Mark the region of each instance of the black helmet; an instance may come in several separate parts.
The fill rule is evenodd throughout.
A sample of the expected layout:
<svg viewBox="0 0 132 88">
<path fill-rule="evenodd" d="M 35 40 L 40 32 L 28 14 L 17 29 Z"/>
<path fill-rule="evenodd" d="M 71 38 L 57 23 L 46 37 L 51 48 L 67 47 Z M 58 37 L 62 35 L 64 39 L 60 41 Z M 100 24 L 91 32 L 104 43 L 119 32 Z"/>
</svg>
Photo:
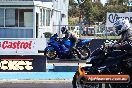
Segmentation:
<svg viewBox="0 0 132 88">
<path fill-rule="evenodd" d="M 65 34 L 67 31 L 66 27 L 62 27 L 61 30 L 62 34 Z"/>
</svg>

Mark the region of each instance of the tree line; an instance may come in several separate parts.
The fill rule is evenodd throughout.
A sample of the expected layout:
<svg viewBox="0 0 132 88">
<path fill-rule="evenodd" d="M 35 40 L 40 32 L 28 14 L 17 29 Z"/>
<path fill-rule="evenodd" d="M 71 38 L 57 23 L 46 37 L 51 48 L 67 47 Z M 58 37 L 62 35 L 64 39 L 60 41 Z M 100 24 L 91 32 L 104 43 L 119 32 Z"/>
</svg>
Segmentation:
<svg viewBox="0 0 132 88">
<path fill-rule="evenodd" d="M 77 23 L 83 22 L 84 24 L 88 24 L 90 25 L 95 23 L 96 22 L 101 22 L 105 23 L 106 19 L 106 16 L 107 12 L 121 13 L 126 12 L 127 12 L 129 8 L 128 8 L 127 4 L 128 0 L 107 0 L 107 4 L 106 2 L 104 6 L 100 1 L 91 2 L 93 1 L 91 0 L 85 0 L 84 3 L 79 4 L 73 0 L 69 0 L 69 24 L 72 25 L 79 24 Z"/>
</svg>

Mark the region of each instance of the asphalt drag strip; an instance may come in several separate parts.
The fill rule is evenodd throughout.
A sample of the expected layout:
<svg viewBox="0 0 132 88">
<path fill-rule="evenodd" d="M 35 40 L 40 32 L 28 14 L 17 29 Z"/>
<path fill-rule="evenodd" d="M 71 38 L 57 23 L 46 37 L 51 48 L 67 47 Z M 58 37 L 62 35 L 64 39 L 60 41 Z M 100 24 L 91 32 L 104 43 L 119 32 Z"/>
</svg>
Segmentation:
<svg viewBox="0 0 132 88">
<path fill-rule="evenodd" d="M 72 88 L 72 81 L 70 80 L 0 80 L 0 88 Z"/>
</svg>

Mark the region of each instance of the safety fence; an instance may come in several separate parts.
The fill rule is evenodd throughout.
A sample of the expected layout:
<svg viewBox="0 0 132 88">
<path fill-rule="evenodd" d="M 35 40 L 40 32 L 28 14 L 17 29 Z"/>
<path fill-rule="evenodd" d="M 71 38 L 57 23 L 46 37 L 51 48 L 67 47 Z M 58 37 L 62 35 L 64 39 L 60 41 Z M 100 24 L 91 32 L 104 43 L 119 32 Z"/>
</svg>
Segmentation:
<svg viewBox="0 0 132 88">
<path fill-rule="evenodd" d="M 120 37 L 119 35 L 118 37 L 113 27 L 105 27 L 104 25 L 100 25 L 91 27 L 81 26 L 77 26 L 63 25 L 54 25 L 54 30 L 59 30 L 54 32 L 57 33 L 60 35 L 62 35 L 61 30 L 62 27 L 66 27 L 69 32 L 70 32 L 78 38 L 86 37 L 90 38 L 88 37 L 93 37 L 97 39 L 119 39 Z"/>
</svg>

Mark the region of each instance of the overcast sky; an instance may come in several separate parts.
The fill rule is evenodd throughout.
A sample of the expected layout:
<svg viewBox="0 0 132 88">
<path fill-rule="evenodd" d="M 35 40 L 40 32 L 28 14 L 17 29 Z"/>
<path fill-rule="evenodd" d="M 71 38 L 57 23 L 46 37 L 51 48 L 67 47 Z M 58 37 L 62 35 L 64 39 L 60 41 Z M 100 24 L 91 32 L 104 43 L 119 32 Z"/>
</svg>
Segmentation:
<svg viewBox="0 0 132 88">
<path fill-rule="evenodd" d="M 101 0 L 102 3 L 105 4 L 105 2 L 108 0 Z"/>
</svg>

